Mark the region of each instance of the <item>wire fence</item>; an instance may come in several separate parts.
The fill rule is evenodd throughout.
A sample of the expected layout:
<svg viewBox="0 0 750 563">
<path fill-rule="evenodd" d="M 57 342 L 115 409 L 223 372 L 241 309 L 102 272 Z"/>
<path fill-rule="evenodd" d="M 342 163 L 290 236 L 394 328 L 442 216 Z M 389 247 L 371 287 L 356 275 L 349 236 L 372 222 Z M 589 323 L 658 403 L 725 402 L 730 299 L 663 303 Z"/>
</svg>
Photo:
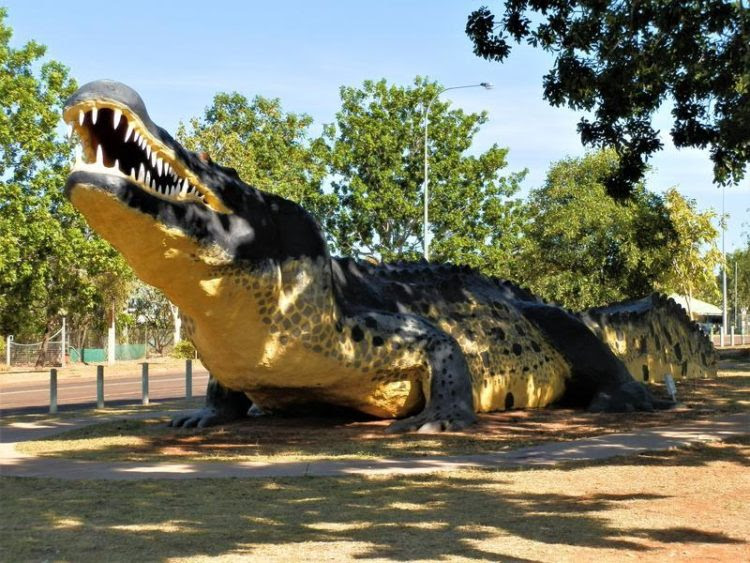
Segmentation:
<svg viewBox="0 0 750 563">
<path fill-rule="evenodd" d="M 108 358 L 108 348 L 78 348 L 64 345 L 65 331 L 63 327 L 50 337 L 42 356 L 43 342 L 25 343 L 15 342 L 13 335 L 6 338 L 5 362 L 8 367 L 15 366 L 35 366 L 41 364 L 47 366 L 63 366 L 67 361 L 92 363 L 105 362 Z M 138 344 L 119 344 L 115 346 L 115 361 L 146 359 L 146 343 Z"/>
<path fill-rule="evenodd" d="M 9 336 L 6 341 L 6 365 L 11 366 L 20 366 L 35 365 L 40 358 L 40 354 L 42 350 L 43 341 L 32 343 L 20 343 L 15 341 L 13 336 Z M 44 355 L 41 359 L 44 365 L 61 365 L 63 361 L 63 328 L 61 328 L 48 339 Z"/>
</svg>

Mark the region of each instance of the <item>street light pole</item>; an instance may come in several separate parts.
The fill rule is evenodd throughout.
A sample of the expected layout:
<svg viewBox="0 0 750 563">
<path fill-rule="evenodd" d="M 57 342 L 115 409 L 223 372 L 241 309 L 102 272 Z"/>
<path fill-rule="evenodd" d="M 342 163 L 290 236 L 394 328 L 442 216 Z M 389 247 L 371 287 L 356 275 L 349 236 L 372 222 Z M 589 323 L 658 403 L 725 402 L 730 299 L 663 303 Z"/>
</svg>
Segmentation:
<svg viewBox="0 0 750 563">
<path fill-rule="evenodd" d="M 722 186 L 722 216 L 721 220 L 722 234 L 722 254 L 723 258 L 722 271 L 722 325 L 720 339 L 720 345 L 724 346 L 725 335 L 727 334 L 727 324 L 728 320 L 727 307 L 727 290 L 726 263 L 725 240 L 726 225 L 725 206 L 725 193 L 724 186 Z"/>
<path fill-rule="evenodd" d="M 450 90 L 480 87 L 487 89 L 492 89 L 493 85 L 487 82 L 481 82 L 483 83 L 443 88 L 436 93 L 431 99 L 425 108 L 423 113 L 424 127 L 424 169 L 423 188 L 424 208 L 423 231 L 423 257 L 427 262 L 429 259 L 429 242 L 428 238 L 429 228 L 429 215 L 428 211 L 429 193 L 429 173 L 428 150 L 428 130 L 429 112 L 434 101 L 443 93 Z"/>
</svg>

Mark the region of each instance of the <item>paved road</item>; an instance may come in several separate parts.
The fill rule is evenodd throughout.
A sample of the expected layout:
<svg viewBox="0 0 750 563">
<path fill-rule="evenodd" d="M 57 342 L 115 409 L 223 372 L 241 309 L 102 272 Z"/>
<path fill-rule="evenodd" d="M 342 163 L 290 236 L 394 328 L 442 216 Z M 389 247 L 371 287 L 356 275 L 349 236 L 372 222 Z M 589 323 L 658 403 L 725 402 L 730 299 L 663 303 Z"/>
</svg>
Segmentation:
<svg viewBox="0 0 750 563">
<path fill-rule="evenodd" d="M 35 374 L 14 373 L 4 375 L 0 382 L 0 411 L 34 408 L 45 409 L 49 406 L 50 393 L 48 377 Z M 90 375 L 66 377 L 61 373 L 58 377 L 58 406 L 96 404 L 96 373 L 93 365 Z M 140 366 L 134 366 L 134 373 L 108 375 L 105 368 L 104 385 L 105 402 L 141 401 L 141 381 Z M 149 377 L 149 400 L 185 397 L 185 373 L 183 369 L 153 370 Z M 196 397 L 204 395 L 209 374 L 202 367 L 193 365 L 192 395 Z"/>
</svg>

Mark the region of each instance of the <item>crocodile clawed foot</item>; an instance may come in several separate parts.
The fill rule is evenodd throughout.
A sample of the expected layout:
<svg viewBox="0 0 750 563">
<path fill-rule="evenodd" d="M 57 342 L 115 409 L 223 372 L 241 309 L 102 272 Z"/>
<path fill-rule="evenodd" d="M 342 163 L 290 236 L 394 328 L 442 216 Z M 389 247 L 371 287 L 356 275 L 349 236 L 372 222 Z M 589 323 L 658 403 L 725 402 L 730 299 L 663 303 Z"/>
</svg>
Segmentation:
<svg viewBox="0 0 750 563">
<path fill-rule="evenodd" d="M 386 430 L 387 433 L 402 433 L 407 432 L 430 433 L 435 433 L 445 431 L 456 431 L 461 430 L 473 424 L 477 421 L 477 417 L 473 411 L 463 410 L 444 413 L 433 411 L 429 412 L 425 411 L 417 415 L 393 422 Z"/>
<path fill-rule="evenodd" d="M 193 428 L 201 428 L 219 425 L 231 422 L 244 417 L 228 412 L 209 407 L 207 407 L 191 413 L 184 413 L 175 417 L 169 422 L 168 426 L 172 427 Z"/>
<path fill-rule="evenodd" d="M 658 409 L 666 409 L 674 406 L 674 402 L 655 399 L 646 386 L 636 381 L 632 380 L 623 383 L 616 387 L 599 391 L 592 400 L 587 409 L 591 412 L 627 412 L 640 411 L 651 412 Z"/>
</svg>

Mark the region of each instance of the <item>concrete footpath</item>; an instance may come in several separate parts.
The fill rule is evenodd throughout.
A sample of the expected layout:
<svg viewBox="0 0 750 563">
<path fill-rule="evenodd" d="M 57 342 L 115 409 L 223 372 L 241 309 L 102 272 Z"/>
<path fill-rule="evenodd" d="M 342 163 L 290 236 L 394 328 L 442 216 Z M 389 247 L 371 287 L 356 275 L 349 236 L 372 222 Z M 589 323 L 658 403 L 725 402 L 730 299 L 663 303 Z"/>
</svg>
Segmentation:
<svg viewBox="0 0 750 563">
<path fill-rule="evenodd" d="M 409 474 L 420 474 L 471 468 L 503 468 L 523 466 L 551 466 L 565 462 L 598 460 L 727 439 L 750 434 L 750 413 L 739 413 L 704 420 L 690 421 L 680 424 L 562 442 L 554 442 L 513 450 L 479 455 L 443 456 L 365 460 L 270 463 L 262 462 L 159 462 L 153 463 L 84 461 L 35 457 L 18 452 L 15 447 L 18 442 L 50 436 L 65 430 L 102 422 L 108 419 L 69 419 L 45 425 L 33 423 L 0 427 L 0 475 L 7 476 L 110 480 L 222 478 L 248 478 Z M 163 413 L 145 413 L 136 417 L 113 417 L 118 419 L 156 417 Z"/>
</svg>

